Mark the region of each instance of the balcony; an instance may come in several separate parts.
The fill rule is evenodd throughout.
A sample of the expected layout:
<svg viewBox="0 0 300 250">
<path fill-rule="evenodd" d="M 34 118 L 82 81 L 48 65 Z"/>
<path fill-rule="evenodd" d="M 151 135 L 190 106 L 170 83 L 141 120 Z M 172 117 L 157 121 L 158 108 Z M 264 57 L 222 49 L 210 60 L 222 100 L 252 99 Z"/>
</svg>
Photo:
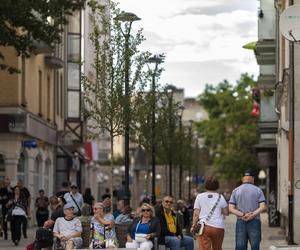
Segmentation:
<svg viewBox="0 0 300 250">
<path fill-rule="evenodd" d="M 261 135 L 264 134 L 276 134 L 277 132 L 278 126 L 278 122 L 276 121 L 272 122 L 258 122 L 258 128 L 259 132 Z M 266 139 L 272 140 L 274 139 L 275 141 L 275 138 L 271 137 L 273 138 L 260 138 L 265 140 Z"/>
<path fill-rule="evenodd" d="M 274 39 L 263 39 L 258 41 L 257 40 L 255 51 L 256 58 L 259 65 L 274 65 L 276 61 L 275 52 L 276 52 L 275 43 Z"/>
<path fill-rule="evenodd" d="M 259 88 L 266 89 L 274 89 L 276 81 L 276 76 L 273 74 L 260 74 L 258 77 L 257 83 Z"/>
<path fill-rule="evenodd" d="M 49 54 L 53 52 L 53 48 L 52 48 L 44 42 L 42 41 L 39 42 L 35 41 L 34 44 L 34 48 L 32 50 L 33 53 L 37 55 L 38 54 Z"/>
<path fill-rule="evenodd" d="M 59 69 L 63 68 L 64 64 L 64 61 L 59 58 L 55 56 L 52 55 L 48 56 L 50 55 L 46 56 L 45 57 L 45 64 L 49 67 L 53 69 Z"/>
</svg>

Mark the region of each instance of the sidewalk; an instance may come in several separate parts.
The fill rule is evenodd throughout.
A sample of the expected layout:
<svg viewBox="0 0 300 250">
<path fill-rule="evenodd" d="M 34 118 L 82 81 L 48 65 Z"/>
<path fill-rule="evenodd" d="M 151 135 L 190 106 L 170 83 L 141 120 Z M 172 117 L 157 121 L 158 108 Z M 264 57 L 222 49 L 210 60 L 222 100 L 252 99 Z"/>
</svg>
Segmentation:
<svg viewBox="0 0 300 250">
<path fill-rule="evenodd" d="M 275 246 L 286 245 L 286 243 L 284 239 L 284 235 L 280 234 L 280 228 L 276 227 L 274 228 L 268 227 L 267 214 L 262 214 L 261 218 L 262 220 L 262 235 L 261 250 L 269 250 L 270 246 L 273 245 Z M 236 218 L 232 214 L 226 218 L 225 223 L 225 238 L 223 244 L 223 250 L 234 250 L 235 244 L 235 222 Z M 35 234 L 35 227 L 30 227 L 28 230 L 28 239 L 22 239 L 19 246 L 16 247 L 11 240 L 6 240 L 0 239 L 0 250 L 7 250 L 5 249 L 14 250 L 24 250 L 27 244 L 33 241 Z M 194 248 L 198 250 L 196 243 Z M 252 249 L 249 246 L 248 249 Z"/>
</svg>

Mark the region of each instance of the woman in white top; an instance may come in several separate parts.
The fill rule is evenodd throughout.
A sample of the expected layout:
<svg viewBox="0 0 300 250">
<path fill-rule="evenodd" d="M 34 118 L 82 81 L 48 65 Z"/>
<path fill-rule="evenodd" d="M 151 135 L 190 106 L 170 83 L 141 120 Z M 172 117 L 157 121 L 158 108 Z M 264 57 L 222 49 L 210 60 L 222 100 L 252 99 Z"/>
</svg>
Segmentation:
<svg viewBox="0 0 300 250">
<path fill-rule="evenodd" d="M 194 205 L 193 223 L 190 231 L 194 231 L 197 223 L 205 223 L 204 229 L 202 235 L 198 235 L 198 241 L 199 249 L 204 250 L 221 250 L 224 236 L 224 215 L 229 215 L 228 205 L 224 197 L 216 191 L 219 187 L 219 183 L 217 179 L 213 177 L 207 177 L 205 185 L 206 192 L 197 195 Z"/>
</svg>

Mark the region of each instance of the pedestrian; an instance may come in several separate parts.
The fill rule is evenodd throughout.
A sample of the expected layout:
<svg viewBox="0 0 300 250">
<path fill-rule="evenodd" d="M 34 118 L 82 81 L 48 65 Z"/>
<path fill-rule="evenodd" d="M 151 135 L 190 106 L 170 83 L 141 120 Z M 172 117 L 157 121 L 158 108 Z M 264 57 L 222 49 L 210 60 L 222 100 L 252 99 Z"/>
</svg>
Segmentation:
<svg viewBox="0 0 300 250">
<path fill-rule="evenodd" d="M 127 225 L 131 224 L 133 220 L 132 209 L 130 206 L 126 205 L 121 211 L 122 213 L 116 217 L 115 222 L 115 224 L 127 224 Z"/>
<path fill-rule="evenodd" d="M 11 221 L 10 225 L 11 225 L 12 240 L 15 245 L 18 246 L 21 238 L 21 227 L 24 223 L 26 219 L 27 201 L 23 194 L 18 186 L 17 185 L 14 189 L 14 197 L 6 204 L 7 208 L 11 209 Z"/>
<path fill-rule="evenodd" d="M 111 200 L 111 195 L 109 194 L 105 194 L 103 195 L 102 196 L 102 202 L 104 206 L 104 213 L 107 214 L 111 212 L 112 201 Z"/>
<path fill-rule="evenodd" d="M 254 185 L 254 173 L 250 170 L 246 170 L 242 179 L 242 184 L 233 191 L 229 201 L 229 211 L 237 216 L 236 226 L 235 243 L 235 250 L 247 250 L 248 240 L 250 243 L 252 250 L 260 250 L 261 232 L 261 227 L 260 214 L 266 210 L 266 204 L 265 197 L 262 190 L 258 187 Z"/>
<path fill-rule="evenodd" d="M 85 192 L 83 196 L 84 203 L 89 205 L 90 206 L 90 210 L 92 213 L 93 204 L 94 206 L 95 201 L 94 197 L 92 195 L 91 188 L 87 188 L 86 187 Z"/>
<path fill-rule="evenodd" d="M 171 209 L 174 202 L 173 196 L 165 196 L 163 199 L 162 205 L 158 207 L 155 213 L 158 218 L 160 222 L 161 229 L 161 233 L 159 239 L 160 244 L 165 244 L 171 250 L 180 250 L 181 247 L 183 247 L 187 250 L 194 250 L 194 241 L 192 237 L 182 234 L 182 230 L 176 222 L 176 214 Z"/>
<path fill-rule="evenodd" d="M 25 197 L 27 204 L 26 210 L 26 214 L 24 222 L 22 228 L 24 238 L 27 238 L 27 230 L 28 220 L 26 220 L 31 218 L 31 195 L 29 191 L 24 185 L 22 180 L 18 180 L 17 185 L 20 189 L 20 190 L 22 194 L 24 198 Z"/>
<path fill-rule="evenodd" d="M 0 190 L 0 199 L 2 207 L 2 216 L 1 220 L 4 238 L 6 241 L 8 238 L 8 230 L 7 226 L 8 220 L 8 212 L 7 203 L 12 199 L 14 194 L 11 185 L 10 179 L 7 176 L 4 180 L 4 188 L 3 186 Z"/>
<path fill-rule="evenodd" d="M 199 250 L 221 250 L 225 232 L 224 227 L 224 216 L 228 216 L 229 212 L 227 202 L 223 196 L 216 191 L 219 189 L 219 184 L 218 180 L 214 177 L 209 177 L 206 179 L 205 186 L 206 192 L 201 193 L 197 195 L 194 205 L 193 224 L 192 222 L 191 232 L 194 232 L 198 237 L 198 242 Z M 196 232 L 197 224 L 203 226 L 202 233 Z"/>
<path fill-rule="evenodd" d="M 160 224 L 159 219 L 155 217 L 154 208 L 150 204 L 144 203 L 141 207 L 142 216 L 135 218 L 130 226 L 129 225 L 126 246 L 126 248 L 136 248 L 144 250 L 151 250 L 154 245 L 154 238 L 160 236 Z"/>
<path fill-rule="evenodd" d="M 42 227 L 44 224 L 44 222 L 48 220 L 49 216 L 49 212 L 48 208 L 49 204 L 49 200 L 47 196 L 45 196 L 45 193 L 43 189 L 40 189 L 39 192 L 39 197 L 36 199 L 35 204 L 36 209 L 37 207 L 36 214 L 36 218 L 38 227 Z"/>
<path fill-rule="evenodd" d="M 69 192 L 70 192 L 70 182 L 68 181 L 64 181 L 63 183 L 62 181 L 62 186 L 59 192 L 56 193 L 56 196 L 59 197 L 64 197 L 65 194 Z"/>
<path fill-rule="evenodd" d="M 113 215 L 115 219 L 121 214 L 124 209 L 124 200 L 119 200 L 118 199 L 116 209 L 114 209 L 113 214 Z"/>
<path fill-rule="evenodd" d="M 69 203 L 73 204 L 74 209 L 74 213 L 76 216 L 80 216 L 81 214 L 81 207 L 82 207 L 84 202 L 83 201 L 83 196 L 79 193 L 78 188 L 76 184 L 72 184 L 71 187 L 71 191 L 67 193 L 65 193 L 64 198 L 66 202 L 67 205 Z"/>
</svg>

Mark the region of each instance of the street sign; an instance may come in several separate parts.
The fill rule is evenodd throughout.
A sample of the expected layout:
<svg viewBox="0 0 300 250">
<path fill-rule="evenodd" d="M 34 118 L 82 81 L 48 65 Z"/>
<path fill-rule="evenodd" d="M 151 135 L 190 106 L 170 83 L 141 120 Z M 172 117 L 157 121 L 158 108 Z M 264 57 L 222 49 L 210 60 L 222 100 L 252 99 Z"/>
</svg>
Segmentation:
<svg viewBox="0 0 300 250">
<path fill-rule="evenodd" d="M 37 146 L 37 140 L 33 139 L 29 140 L 23 140 L 22 142 L 22 146 L 25 148 L 36 148 Z"/>
<path fill-rule="evenodd" d="M 296 41 L 300 41 L 300 5 L 292 5 L 284 10 L 284 12 L 280 15 L 280 19 L 279 24 L 280 30 L 283 36 L 288 40 L 296 42 Z"/>
</svg>

